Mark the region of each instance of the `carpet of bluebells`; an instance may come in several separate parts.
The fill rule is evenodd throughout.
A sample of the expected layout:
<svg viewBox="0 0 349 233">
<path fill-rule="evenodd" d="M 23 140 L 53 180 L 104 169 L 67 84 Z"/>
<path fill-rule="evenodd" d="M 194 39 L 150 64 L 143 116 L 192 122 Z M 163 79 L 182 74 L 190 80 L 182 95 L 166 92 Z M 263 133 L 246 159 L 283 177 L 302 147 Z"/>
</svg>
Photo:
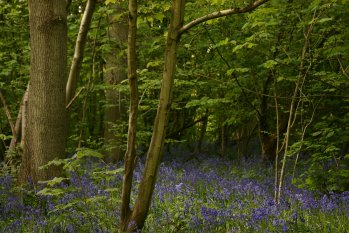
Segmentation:
<svg viewBox="0 0 349 233">
<path fill-rule="evenodd" d="M 150 212 L 143 232 L 317 232 L 348 232 L 349 220 L 349 192 L 323 194 L 300 189 L 290 184 L 290 180 L 286 180 L 281 203 L 277 204 L 273 201 L 274 190 L 273 167 L 266 167 L 254 160 L 243 161 L 239 163 L 221 158 L 213 158 L 206 155 L 202 155 L 191 159 L 167 159 L 161 163 Z M 76 170 L 69 172 L 69 179 L 56 179 L 50 182 L 34 187 L 30 185 L 25 188 L 15 187 L 15 179 L 10 176 L 1 176 L 0 181 L 0 232 L 118 232 L 120 197 L 122 176 L 121 165 L 115 166 L 104 164 L 93 159 L 81 161 Z M 140 180 L 144 163 L 140 160 L 134 175 L 135 187 L 133 193 L 135 199 L 137 184 Z"/>
</svg>

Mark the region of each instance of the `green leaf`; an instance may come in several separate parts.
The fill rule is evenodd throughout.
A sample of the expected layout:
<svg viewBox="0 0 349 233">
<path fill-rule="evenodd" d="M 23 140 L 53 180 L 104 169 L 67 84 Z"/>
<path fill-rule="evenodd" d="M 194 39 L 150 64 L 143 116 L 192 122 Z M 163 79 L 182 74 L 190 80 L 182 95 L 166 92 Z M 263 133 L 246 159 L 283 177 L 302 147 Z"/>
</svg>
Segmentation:
<svg viewBox="0 0 349 233">
<path fill-rule="evenodd" d="M 323 18 L 317 21 L 317 23 L 322 23 L 330 21 L 334 20 L 333 19 L 332 17 L 328 18 Z"/>
<path fill-rule="evenodd" d="M 274 60 L 270 60 L 266 61 L 264 64 L 263 62 L 263 67 L 267 68 L 268 69 L 274 68 L 278 63 Z"/>
<path fill-rule="evenodd" d="M 230 69 L 226 72 L 227 76 L 231 76 L 234 72 L 239 73 L 245 73 L 250 71 L 250 68 L 240 67 L 241 68 L 236 68 Z"/>
<path fill-rule="evenodd" d="M 102 159 L 104 156 L 104 155 L 94 150 L 88 148 L 84 148 L 80 150 L 76 153 L 76 158 L 79 159 L 81 159 L 85 157 L 93 157 Z"/>
<path fill-rule="evenodd" d="M 59 196 L 62 195 L 65 193 L 65 190 L 60 188 L 45 188 L 41 190 L 36 194 L 41 195 Z"/>
<path fill-rule="evenodd" d="M 160 21 L 163 21 L 164 17 L 165 17 L 163 13 L 158 13 L 154 15 L 154 18 Z"/>
<path fill-rule="evenodd" d="M 4 141 L 12 138 L 12 136 L 10 135 L 0 134 L 0 140 L 3 140 Z"/>
<path fill-rule="evenodd" d="M 100 171 L 93 172 L 94 175 L 102 174 L 111 175 L 115 175 L 123 172 L 124 170 L 124 169 L 122 166 L 121 168 L 113 169 L 115 170 Z"/>
<path fill-rule="evenodd" d="M 58 166 L 65 165 L 72 159 L 57 159 L 57 158 L 53 160 L 48 162 L 47 164 L 40 167 L 38 168 L 41 169 L 47 169 L 51 166 Z"/>
<path fill-rule="evenodd" d="M 105 5 L 112 4 L 114 4 L 118 2 L 118 0 L 106 0 L 104 1 Z"/>
<path fill-rule="evenodd" d="M 82 202 L 82 200 L 73 200 L 66 204 L 60 204 L 56 205 L 54 210 L 53 210 L 48 213 L 53 213 L 60 210 L 64 210 L 68 208 L 74 207 L 77 203 L 78 204 Z"/>
<path fill-rule="evenodd" d="M 317 132 L 312 133 L 312 136 L 317 137 L 315 136 L 319 136 L 322 132 L 321 131 L 317 131 Z"/>
<path fill-rule="evenodd" d="M 119 190 L 117 188 L 108 188 L 103 191 L 107 192 L 115 193 Z"/>
<path fill-rule="evenodd" d="M 156 61 L 151 61 L 147 63 L 146 67 L 148 68 L 153 67 L 157 67 L 161 65 L 162 61 L 158 60 L 154 60 Z"/>
<path fill-rule="evenodd" d="M 63 182 L 61 181 L 68 180 L 69 180 L 69 178 L 59 177 L 54 177 L 53 179 L 46 181 L 39 181 L 39 183 L 46 184 L 49 186 L 51 186 L 51 187 L 57 184 L 61 184 Z"/>
</svg>

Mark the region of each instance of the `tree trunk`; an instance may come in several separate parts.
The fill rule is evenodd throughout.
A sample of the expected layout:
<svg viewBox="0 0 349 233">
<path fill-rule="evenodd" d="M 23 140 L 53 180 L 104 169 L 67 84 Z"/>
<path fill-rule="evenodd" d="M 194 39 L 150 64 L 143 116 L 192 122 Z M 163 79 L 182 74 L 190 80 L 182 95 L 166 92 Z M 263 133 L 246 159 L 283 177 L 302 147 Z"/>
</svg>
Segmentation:
<svg viewBox="0 0 349 233">
<path fill-rule="evenodd" d="M 156 179 L 162 150 L 164 143 L 166 128 L 167 123 L 168 125 L 168 117 L 171 105 L 174 78 L 176 63 L 176 54 L 177 48 L 180 38 L 179 30 L 183 23 L 185 0 L 174 0 L 173 3 L 170 23 L 165 55 L 165 61 L 159 103 L 155 120 L 152 137 L 148 152 L 144 171 L 141 182 L 139 186 L 139 192 L 135 204 L 134 209 L 129 220 L 130 225 L 128 230 L 142 229 L 144 225 L 149 209 Z"/>
<path fill-rule="evenodd" d="M 47 0 L 29 0 L 29 21 L 30 27 L 31 57 L 30 80 L 28 98 L 28 113 L 25 131 L 24 152 L 21 166 L 20 181 L 23 185 L 29 180 L 35 182 L 52 178 L 60 174 L 60 169 L 56 167 L 48 169 L 39 169 L 39 167 L 46 164 L 51 160 L 64 157 L 65 150 L 67 123 L 66 119 L 65 98 L 65 88 L 67 76 L 67 32 L 66 9 L 66 2 L 59 0 L 45 1 Z"/>
<path fill-rule="evenodd" d="M 137 116 L 138 110 L 138 103 L 139 99 L 138 94 L 138 89 L 136 69 L 137 69 L 136 58 L 136 43 L 137 21 L 137 0 L 129 0 L 129 18 L 128 41 L 128 74 L 130 93 L 130 106 L 129 115 L 128 134 L 127 149 L 125 155 L 125 164 L 124 162 L 125 173 L 123 179 L 122 193 L 121 214 L 121 220 L 120 229 L 122 232 L 127 230 L 131 214 L 130 201 L 132 187 L 132 183 L 133 173 L 135 167 L 136 149 L 135 151 L 136 137 Z"/>
<path fill-rule="evenodd" d="M 199 138 L 197 144 L 196 154 L 197 153 L 201 153 L 202 151 L 202 145 L 205 141 L 205 136 L 207 128 L 209 113 L 207 108 L 205 114 L 203 121 L 201 122 L 199 132 L 200 130 Z"/>
<path fill-rule="evenodd" d="M 84 12 L 80 25 L 78 36 L 76 42 L 74 54 L 66 87 L 66 104 L 68 105 L 73 99 L 76 89 L 77 82 L 79 77 L 80 70 L 83 58 L 84 50 L 87 38 L 87 36 L 90 26 L 96 3 L 96 0 L 88 0 Z"/>
<path fill-rule="evenodd" d="M 27 102 L 28 94 L 28 85 L 26 90 L 24 94 L 21 102 L 15 125 L 15 128 L 16 136 L 14 136 L 11 140 L 9 148 L 10 151 L 15 149 L 17 145 L 18 140 L 20 135 L 21 135 L 23 139 L 23 132 L 22 132 L 24 128 L 20 126 L 24 125 L 23 124 L 23 112 L 25 112 L 25 103 Z"/>
<path fill-rule="evenodd" d="M 128 231 L 136 231 L 143 228 L 149 209 L 154 188 L 163 147 L 164 143 L 166 128 L 168 123 L 169 113 L 171 107 L 173 90 L 174 76 L 176 68 L 176 55 L 177 49 L 180 39 L 180 35 L 194 26 L 210 19 L 221 17 L 232 14 L 244 13 L 252 10 L 269 0 L 258 0 L 243 8 L 233 8 L 223 12 L 216 12 L 193 21 L 185 26 L 183 24 L 185 4 L 185 0 L 173 0 L 171 11 L 171 16 L 169 29 L 167 37 L 167 42 L 166 46 L 164 67 L 159 102 L 156 117 L 154 123 L 153 131 L 141 182 L 139 186 L 139 190 L 133 210 L 131 211 L 128 205 L 126 206 L 127 214 L 123 217 L 124 221 L 121 227 L 125 226 Z M 127 200 L 131 200 L 129 196 Z"/>
<path fill-rule="evenodd" d="M 26 139 L 26 132 L 25 130 L 27 125 L 28 119 L 28 97 L 29 89 L 29 85 L 28 83 L 27 89 L 23 97 L 22 110 L 21 130 L 21 140 L 20 145 L 23 150 L 24 150 L 24 146 Z"/>
<path fill-rule="evenodd" d="M 108 162 L 116 162 L 122 160 L 124 153 L 120 147 L 121 143 L 121 138 L 119 135 L 123 132 L 121 124 L 123 119 L 123 117 L 126 113 L 126 108 L 121 103 L 121 97 L 119 91 L 114 87 L 127 78 L 127 64 L 125 50 L 127 42 L 128 29 L 127 22 L 127 15 L 121 19 L 115 20 L 114 16 L 110 16 L 111 25 L 108 31 L 113 44 L 113 49 L 110 54 L 107 55 L 106 60 L 106 67 L 105 82 L 108 86 L 105 92 L 106 100 L 104 125 L 104 138 L 106 149 L 106 155 L 105 160 Z M 126 10 L 121 6 L 116 6 L 116 10 L 117 14 L 122 14 Z M 115 124 L 119 124 L 116 131 L 115 128 Z"/>
</svg>

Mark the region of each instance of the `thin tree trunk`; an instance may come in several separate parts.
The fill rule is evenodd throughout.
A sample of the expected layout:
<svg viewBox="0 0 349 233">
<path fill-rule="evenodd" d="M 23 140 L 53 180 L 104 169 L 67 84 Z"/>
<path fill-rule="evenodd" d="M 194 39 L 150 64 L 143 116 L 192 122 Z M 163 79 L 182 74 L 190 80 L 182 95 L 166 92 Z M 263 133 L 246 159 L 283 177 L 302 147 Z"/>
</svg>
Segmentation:
<svg viewBox="0 0 349 233">
<path fill-rule="evenodd" d="M 174 0 L 173 3 L 168 36 L 165 55 L 165 61 L 158 108 L 154 124 L 153 132 L 148 152 L 144 171 L 141 182 L 139 186 L 139 191 L 131 217 L 129 222 L 135 224 L 131 230 L 136 229 L 134 228 L 142 229 L 149 210 L 152 195 L 156 179 L 161 153 L 163 148 L 166 129 L 168 122 L 168 118 L 172 100 L 172 95 L 174 78 L 176 63 L 176 54 L 177 48 L 180 38 L 179 29 L 182 27 L 184 14 L 185 0 Z"/>
<path fill-rule="evenodd" d="M 29 85 L 28 83 L 27 89 L 23 97 L 22 110 L 21 130 L 21 141 L 20 145 L 23 150 L 24 150 L 24 146 L 26 139 L 26 132 L 25 130 L 27 126 L 28 118 L 28 99 L 29 89 Z"/>
<path fill-rule="evenodd" d="M 22 119 L 24 108 L 24 102 L 27 98 L 28 94 L 28 89 L 29 83 L 27 87 L 27 88 L 24 94 L 21 102 L 15 125 L 15 129 L 16 135 L 13 136 L 10 143 L 9 150 L 13 150 L 16 148 L 19 137 L 21 133 L 19 132 L 21 131 Z M 23 137 L 23 133 L 22 131 L 22 135 Z"/>
<path fill-rule="evenodd" d="M 135 152 L 136 137 L 136 133 L 138 106 L 139 97 L 138 94 L 138 89 L 136 69 L 137 69 L 136 58 L 136 43 L 137 21 L 137 0 L 129 0 L 129 7 L 128 50 L 128 74 L 130 93 L 130 106 L 129 115 L 128 132 L 128 136 L 127 147 L 125 155 L 125 164 L 124 162 L 125 173 L 123 179 L 122 193 L 121 214 L 121 231 L 126 231 L 128 227 L 129 223 L 129 219 L 131 215 L 130 200 L 132 187 L 132 183 L 133 173 L 135 166 L 136 150 Z"/>
<path fill-rule="evenodd" d="M 96 3 L 96 0 L 87 0 L 86 6 L 80 25 L 80 27 L 75 46 L 75 49 L 73 59 L 71 66 L 69 75 L 66 87 L 66 105 L 68 105 L 72 100 L 75 94 L 78 79 L 83 58 L 85 45 L 87 40 L 87 36 L 90 26 Z"/>
<path fill-rule="evenodd" d="M 305 71 L 305 60 L 307 53 L 309 53 L 308 49 L 310 46 L 310 37 L 314 27 L 314 24 L 317 14 L 316 10 L 313 14 L 313 18 L 312 23 L 308 27 L 307 31 L 304 34 L 304 43 L 301 55 L 300 72 L 299 77 L 296 84 L 292 98 L 290 106 L 288 121 L 286 133 L 284 139 L 284 146 L 285 148 L 280 171 L 279 182 L 277 192 L 277 200 L 276 198 L 277 203 L 280 203 L 285 171 L 286 162 L 288 154 L 290 136 L 290 132 L 294 122 L 295 122 L 298 103 L 301 100 L 296 98 L 302 91 L 303 86 L 307 75 L 312 65 L 311 59 L 309 65 Z"/>
<path fill-rule="evenodd" d="M 202 144 L 203 144 L 205 140 L 205 136 L 207 128 L 209 113 L 207 108 L 205 114 L 203 121 L 201 122 L 200 129 L 200 134 L 199 139 L 197 143 L 196 153 L 198 153 L 202 152 Z"/>
<path fill-rule="evenodd" d="M 29 180 L 35 182 L 52 178 L 60 174 L 60 169 L 55 167 L 48 169 L 38 169 L 55 158 L 64 157 L 65 149 L 67 125 L 65 103 L 65 88 L 67 77 L 67 20 L 66 5 L 65 1 L 57 0 L 48 1 L 46 0 L 29 0 L 29 18 L 30 30 L 31 56 L 30 79 L 28 97 L 28 122 L 25 128 L 24 152 L 21 166 L 20 183 L 24 184 Z"/>
</svg>

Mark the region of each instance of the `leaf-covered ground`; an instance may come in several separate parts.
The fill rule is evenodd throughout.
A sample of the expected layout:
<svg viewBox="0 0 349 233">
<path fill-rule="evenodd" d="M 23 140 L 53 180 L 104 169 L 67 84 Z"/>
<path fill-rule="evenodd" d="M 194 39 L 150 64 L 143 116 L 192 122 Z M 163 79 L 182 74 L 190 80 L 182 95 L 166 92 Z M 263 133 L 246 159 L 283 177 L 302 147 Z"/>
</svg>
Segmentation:
<svg viewBox="0 0 349 233">
<path fill-rule="evenodd" d="M 273 167 L 262 167 L 258 161 L 251 160 L 237 163 L 228 160 L 201 155 L 190 159 L 169 159 L 161 164 L 152 204 L 145 227 L 143 232 L 327 232 L 347 232 L 347 227 L 349 223 L 349 192 L 324 194 L 312 192 L 296 188 L 287 180 L 283 192 L 282 202 L 278 205 L 273 201 L 274 190 Z M 28 187 L 24 190 L 14 186 L 14 179 L 9 176 L 0 177 L 0 232 L 114 232 L 118 229 L 121 179 L 122 173 L 118 167 L 107 165 L 92 159 L 83 158 L 81 163 L 70 160 L 69 179 L 56 179 L 39 187 Z M 140 161 L 134 175 L 135 179 L 135 190 L 140 179 L 143 163 Z"/>
</svg>

